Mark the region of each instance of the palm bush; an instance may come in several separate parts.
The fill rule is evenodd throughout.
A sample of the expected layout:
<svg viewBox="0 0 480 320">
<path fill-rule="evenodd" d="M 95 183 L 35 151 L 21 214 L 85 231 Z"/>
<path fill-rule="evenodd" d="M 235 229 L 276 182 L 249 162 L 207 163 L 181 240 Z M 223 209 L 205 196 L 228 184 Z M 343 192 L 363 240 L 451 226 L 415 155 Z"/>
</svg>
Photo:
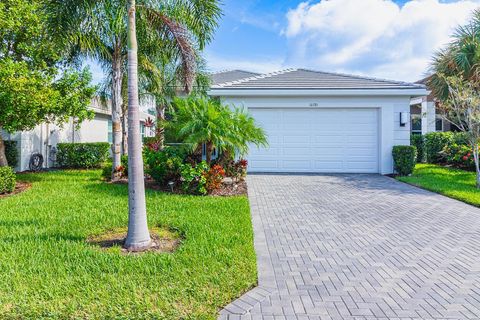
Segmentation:
<svg viewBox="0 0 480 320">
<path fill-rule="evenodd" d="M 258 147 L 267 145 L 267 139 L 264 130 L 257 125 L 253 117 L 242 108 L 230 107 L 222 104 L 218 100 L 201 97 L 192 97 L 194 98 L 182 99 L 177 98 L 174 101 L 175 110 L 173 120 L 168 125 L 172 127 L 179 134 L 179 138 L 191 147 L 192 151 L 198 149 L 202 144 L 206 144 L 206 159 L 207 163 L 211 162 L 213 150 L 216 148 L 218 152 L 223 152 L 232 156 L 242 156 L 247 154 L 249 150 L 249 146 L 252 144 Z"/>
</svg>

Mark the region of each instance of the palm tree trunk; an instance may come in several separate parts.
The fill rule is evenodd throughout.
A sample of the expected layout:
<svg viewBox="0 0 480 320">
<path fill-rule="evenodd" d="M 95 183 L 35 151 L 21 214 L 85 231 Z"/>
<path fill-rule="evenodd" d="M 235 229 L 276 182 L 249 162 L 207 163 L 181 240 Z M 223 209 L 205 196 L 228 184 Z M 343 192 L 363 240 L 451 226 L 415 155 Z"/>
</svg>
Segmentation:
<svg viewBox="0 0 480 320">
<path fill-rule="evenodd" d="M 135 18 L 135 0 L 128 0 L 128 107 L 128 123 L 129 139 L 128 147 L 129 155 L 128 159 L 129 179 L 128 187 L 129 191 L 129 215 L 128 232 L 125 244 L 125 248 L 130 251 L 141 251 L 147 249 L 152 243 L 148 229 L 145 198 L 144 173 L 142 153 L 142 146 L 140 134 L 139 111 L 138 84 L 138 69 L 137 46 Z"/>
<path fill-rule="evenodd" d="M 121 58 L 115 52 L 112 59 L 112 69 L 113 73 L 112 82 L 112 128 L 113 132 L 112 155 L 112 180 L 116 179 L 115 174 L 115 169 L 121 165 L 122 130 L 121 121 L 121 117 L 122 109 L 121 111 L 122 101 L 121 89 L 122 79 L 122 67 Z"/>
<path fill-rule="evenodd" d="M 211 163 L 211 159 L 213 150 L 213 145 L 210 141 L 206 143 L 206 161 L 209 165 Z"/>
<path fill-rule="evenodd" d="M 164 149 L 165 139 L 165 129 L 163 123 L 165 120 L 165 106 L 162 104 L 158 105 L 157 106 L 157 111 L 156 132 L 156 140 L 158 141 L 160 149 Z"/>
<path fill-rule="evenodd" d="M 5 146 L 4 141 L 2 137 L 1 133 L 0 134 L 0 167 L 4 167 L 8 166 L 8 163 L 5 152 Z M 0 126 L 0 132 L 2 130 Z"/>
<path fill-rule="evenodd" d="M 128 153 L 128 125 L 127 123 L 128 117 L 125 109 L 125 112 L 122 111 L 122 154 L 127 155 Z"/>
</svg>

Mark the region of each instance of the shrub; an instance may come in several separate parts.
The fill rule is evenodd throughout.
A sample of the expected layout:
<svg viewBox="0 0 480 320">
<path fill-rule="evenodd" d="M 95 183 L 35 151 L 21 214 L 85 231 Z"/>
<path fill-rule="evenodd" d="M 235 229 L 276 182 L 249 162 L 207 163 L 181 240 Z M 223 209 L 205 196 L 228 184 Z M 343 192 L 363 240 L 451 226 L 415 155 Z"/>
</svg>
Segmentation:
<svg viewBox="0 0 480 320">
<path fill-rule="evenodd" d="M 181 167 L 187 154 L 186 151 L 178 147 L 170 147 L 166 146 L 163 150 L 157 151 L 153 149 L 145 148 L 144 153 L 145 161 L 147 169 L 146 171 L 159 185 L 166 185 L 170 181 L 179 182 L 181 175 Z"/>
<path fill-rule="evenodd" d="M 397 173 L 402 176 L 409 175 L 412 173 L 415 166 L 417 154 L 416 147 L 414 146 L 394 146 L 392 152 L 394 163 L 394 168 Z"/>
<path fill-rule="evenodd" d="M 247 160 L 243 159 L 236 161 L 232 159 L 225 159 L 220 161 L 220 163 L 224 168 L 226 176 L 234 178 L 235 180 L 239 180 L 242 179 L 246 176 L 248 163 Z"/>
<path fill-rule="evenodd" d="M 221 165 L 216 164 L 211 167 L 206 174 L 206 188 L 208 192 L 211 192 L 220 188 L 222 183 L 225 176 L 225 171 Z"/>
<path fill-rule="evenodd" d="M 124 178 L 128 177 L 128 156 L 126 155 L 122 155 L 121 158 L 121 167 L 120 165 L 118 169 L 117 167 L 117 171 L 120 176 Z M 113 165 L 111 161 L 107 161 L 102 167 L 102 177 L 106 180 L 111 180 L 112 174 L 112 167 Z"/>
<path fill-rule="evenodd" d="M 101 142 L 102 143 L 61 143 L 57 145 L 58 151 L 57 159 L 59 166 L 69 168 L 97 168 L 103 165 L 109 157 L 110 144 Z"/>
<path fill-rule="evenodd" d="M 427 162 L 432 163 L 439 163 L 446 162 L 441 152 L 445 146 L 451 144 L 454 140 L 454 136 L 452 132 L 432 132 L 426 134 L 424 138 L 425 140 L 424 145 L 424 149 Z"/>
<path fill-rule="evenodd" d="M 15 141 L 4 141 L 5 147 L 5 153 L 7 160 L 9 166 L 13 168 L 17 167 L 18 161 L 18 157 L 19 155 L 17 147 L 17 142 Z"/>
<path fill-rule="evenodd" d="M 442 151 L 442 155 L 445 159 L 447 164 L 463 169 L 474 170 L 475 166 L 473 154 L 472 149 L 469 145 L 452 143 L 452 144 L 445 146 Z"/>
<path fill-rule="evenodd" d="M 416 162 L 420 163 L 425 161 L 424 146 L 424 136 L 420 134 L 412 134 L 411 137 L 410 142 L 411 140 L 411 145 L 416 147 L 417 151 L 417 153 Z"/>
<path fill-rule="evenodd" d="M 204 160 L 196 165 L 192 165 L 188 163 L 181 165 L 181 180 L 182 190 L 186 193 L 191 194 L 206 195 L 208 191 L 206 187 L 207 181 L 207 173 L 209 169 L 208 165 Z"/>
<path fill-rule="evenodd" d="M 12 168 L 10 167 L 0 167 L 0 194 L 11 193 L 15 190 L 16 182 L 16 177 L 14 172 Z"/>
</svg>

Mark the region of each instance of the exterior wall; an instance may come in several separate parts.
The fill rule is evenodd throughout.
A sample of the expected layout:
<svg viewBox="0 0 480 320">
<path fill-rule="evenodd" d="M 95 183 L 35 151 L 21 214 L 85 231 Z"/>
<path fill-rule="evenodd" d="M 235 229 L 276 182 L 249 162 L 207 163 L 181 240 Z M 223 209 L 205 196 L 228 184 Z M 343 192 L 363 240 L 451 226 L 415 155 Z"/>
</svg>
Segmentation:
<svg viewBox="0 0 480 320">
<path fill-rule="evenodd" d="M 244 106 L 247 110 L 250 108 L 376 108 L 379 112 L 379 159 L 380 173 L 385 174 L 389 174 L 393 172 L 392 146 L 396 145 L 410 145 L 410 121 L 403 127 L 400 126 L 400 112 L 410 113 L 410 97 L 406 96 L 380 97 L 382 96 L 322 97 L 233 97 L 227 96 L 222 98 L 225 103 L 237 106 Z"/>
<path fill-rule="evenodd" d="M 42 153 L 44 160 L 44 167 L 52 167 L 54 158 L 54 151 L 58 143 L 79 142 L 108 142 L 108 124 L 109 116 L 97 113 L 94 119 L 83 122 L 78 129 L 72 120 L 62 126 L 53 125 L 44 123 L 29 131 L 20 132 L 16 134 L 16 140 L 19 146 L 20 151 L 18 171 L 24 171 L 29 169 L 29 163 L 31 155 L 35 153 Z"/>
</svg>

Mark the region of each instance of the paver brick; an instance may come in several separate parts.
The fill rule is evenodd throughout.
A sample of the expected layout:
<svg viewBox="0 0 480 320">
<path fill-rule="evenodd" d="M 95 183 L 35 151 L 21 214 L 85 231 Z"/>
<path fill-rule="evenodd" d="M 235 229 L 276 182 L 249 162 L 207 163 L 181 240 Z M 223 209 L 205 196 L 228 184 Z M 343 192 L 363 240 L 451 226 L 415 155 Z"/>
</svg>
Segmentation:
<svg viewBox="0 0 480 320">
<path fill-rule="evenodd" d="M 259 279 L 259 286 L 226 307 L 220 313 L 219 319 L 262 320 L 292 319 L 309 320 L 340 319 L 355 320 L 480 319 L 480 209 L 466 204 L 377 175 L 346 174 L 342 175 L 306 175 L 267 174 L 248 176 L 249 195 L 255 238 Z"/>
</svg>

